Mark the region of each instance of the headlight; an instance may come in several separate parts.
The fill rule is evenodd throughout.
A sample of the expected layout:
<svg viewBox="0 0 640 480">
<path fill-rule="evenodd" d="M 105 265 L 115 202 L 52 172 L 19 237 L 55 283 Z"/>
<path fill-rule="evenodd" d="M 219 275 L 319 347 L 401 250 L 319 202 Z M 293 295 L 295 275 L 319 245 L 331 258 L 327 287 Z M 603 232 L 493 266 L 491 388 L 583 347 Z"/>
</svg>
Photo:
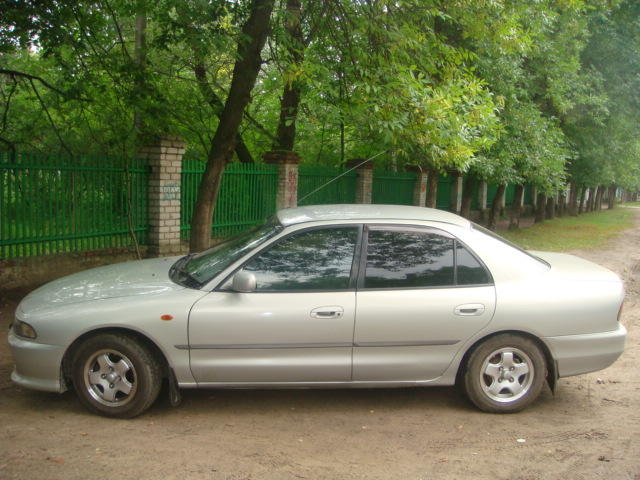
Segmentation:
<svg viewBox="0 0 640 480">
<path fill-rule="evenodd" d="M 35 329 L 30 325 L 15 318 L 15 320 L 12 327 L 15 334 L 18 336 L 31 339 L 35 339 L 37 336 Z"/>
</svg>

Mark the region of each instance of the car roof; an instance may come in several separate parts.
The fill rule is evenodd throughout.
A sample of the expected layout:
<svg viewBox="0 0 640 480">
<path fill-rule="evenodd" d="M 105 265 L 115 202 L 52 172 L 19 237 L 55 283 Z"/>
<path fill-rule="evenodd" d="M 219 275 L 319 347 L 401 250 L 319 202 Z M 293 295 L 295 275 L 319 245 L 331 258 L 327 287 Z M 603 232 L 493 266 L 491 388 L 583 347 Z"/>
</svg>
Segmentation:
<svg viewBox="0 0 640 480">
<path fill-rule="evenodd" d="M 424 207 L 395 205 L 369 204 L 334 204 L 332 205 L 315 205 L 284 209 L 277 212 L 278 219 L 282 225 L 287 226 L 302 223 L 318 221 L 359 220 L 373 221 L 380 220 L 430 221 L 447 223 L 469 228 L 470 223 L 467 219 L 446 211 Z"/>
</svg>

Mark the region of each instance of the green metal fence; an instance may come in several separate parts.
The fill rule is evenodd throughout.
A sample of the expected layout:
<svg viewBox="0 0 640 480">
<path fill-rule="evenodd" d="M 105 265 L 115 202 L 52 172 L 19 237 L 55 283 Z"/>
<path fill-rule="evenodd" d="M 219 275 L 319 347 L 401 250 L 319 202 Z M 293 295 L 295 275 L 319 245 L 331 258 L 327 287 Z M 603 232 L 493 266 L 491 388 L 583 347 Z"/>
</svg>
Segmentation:
<svg viewBox="0 0 640 480">
<path fill-rule="evenodd" d="M 148 191 L 149 169 L 145 160 L 85 156 L 74 158 L 37 154 L 14 154 L 0 152 L 0 259 L 66 252 L 128 247 L 133 243 L 132 234 L 141 245 L 147 242 L 148 222 Z M 264 220 L 275 212 L 279 169 L 277 165 L 232 163 L 225 169 L 213 219 L 212 236 L 217 237 L 230 236 Z M 413 193 L 417 175 L 412 172 L 396 172 L 373 170 L 372 203 L 413 205 Z M 181 184 L 181 232 L 183 240 L 189 237 L 190 222 L 205 164 L 198 160 L 184 160 Z M 355 202 L 357 173 L 349 172 L 301 201 L 300 205 Z M 301 198 L 346 171 L 328 167 L 300 165 L 297 198 Z M 436 208 L 450 210 L 452 175 L 439 175 Z M 497 190 L 496 184 L 487 187 L 487 208 L 491 205 Z M 509 185 L 505 192 L 507 206 L 513 203 L 515 186 Z M 532 203 L 532 189 L 528 184 L 525 189 L 525 203 Z M 472 210 L 478 207 L 478 186 L 473 193 Z"/>
<path fill-rule="evenodd" d="M 298 200 L 298 205 L 349 203 L 354 203 L 356 196 L 356 181 L 357 175 L 355 171 L 352 171 L 336 179 L 337 177 L 348 170 L 342 169 L 337 169 L 329 167 L 317 166 L 299 165 L 298 190 L 298 199 L 301 199 L 321 186 L 326 185 L 319 190 L 303 200 Z M 328 184 L 326 183 L 334 179 L 336 180 Z"/>
<path fill-rule="evenodd" d="M 275 212 L 276 198 L 278 179 L 278 166 L 269 164 L 253 164 L 231 163 L 225 168 L 213 218 L 212 237 L 227 237 L 242 231 L 253 225 L 260 223 Z M 205 162 L 193 160 L 183 162 L 181 185 L 181 234 L 183 239 L 188 238 L 190 233 L 190 222 L 197 196 L 197 192 L 205 167 Z"/>
<path fill-rule="evenodd" d="M 513 184 L 508 184 L 505 189 L 505 205 L 508 206 L 512 206 L 514 202 L 515 198 L 515 185 Z"/>
<path fill-rule="evenodd" d="M 487 185 L 487 190 L 486 207 L 490 209 L 492 205 L 494 200 L 497 193 L 497 185 Z"/>
<path fill-rule="evenodd" d="M 438 182 L 436 196 L 436 208 L 449 211 L 451 210 L 451 189 L 453 180 L 453 176 L 441 175 L 438 178 Z"/>
<path fill-rule="evenodd" d="M 479 191 L 480 185 L 478 181 L 476 181 L 473 186 L 471 202 L 470 207 L 471 210 L 476 210 L 478 209 L 479 201 L 478 196 L 479 198 Z M 466 182 L 466 179 L 463 180 Z"/>
<path fill-rule="evenodd" d="M 374 170 L 373 174 L 372 197 L 372 203 L 377 204 L 388 204 L 413 205 L 413 192 L 417 176 L 416 172 L 398 172 Z"/>
<path fill-rule="evenodd" d="M 527 205 L 533 205 L 533 186 L 531 185 L 525 185 L 524 194 L 524 204 Z"/>
<path fill-rule="evenodd" d="M 132 244 L 132 231 L 139 243 L 145 243 L 148 228 L 147 201 L 148 169 L 144 160 L 85 156 L 72 158 L 49 155 L 0 152 L 0 255 L 2 259 L 66 252 L 125 247 Z"/>
</svg>

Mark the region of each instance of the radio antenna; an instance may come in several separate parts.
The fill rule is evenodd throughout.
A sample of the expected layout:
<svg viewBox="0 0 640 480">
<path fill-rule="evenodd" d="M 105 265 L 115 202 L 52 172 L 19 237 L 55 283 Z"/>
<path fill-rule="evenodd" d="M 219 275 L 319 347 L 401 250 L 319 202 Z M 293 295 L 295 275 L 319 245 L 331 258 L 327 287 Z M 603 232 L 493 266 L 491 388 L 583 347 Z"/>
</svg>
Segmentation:
<svg viewBox="0 0 640 480">
<path fill-rule="evenodd" d="M 330 180 L 312 191 L 297 201 L 300 202 L 317 192 L 331 183 L 335 181 L 354 170 L 360 167 L 366 163 L 374 159 L 383 154 L 388 152 L 388 150 L 384 150 L 364 160 L 360 163 L 351 168 Z"/>
</svg>

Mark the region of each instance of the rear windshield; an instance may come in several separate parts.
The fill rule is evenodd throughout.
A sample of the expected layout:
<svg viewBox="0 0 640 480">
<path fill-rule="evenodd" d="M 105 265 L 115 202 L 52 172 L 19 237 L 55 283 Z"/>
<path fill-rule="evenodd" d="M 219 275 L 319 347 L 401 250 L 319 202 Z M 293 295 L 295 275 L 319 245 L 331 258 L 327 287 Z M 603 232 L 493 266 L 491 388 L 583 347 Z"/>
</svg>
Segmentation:
<svg viewBox="0 0 640 480">
<path fill-rule="evenodd" d="M 472 222 L 471 224 L 473 229 L 480 232 L 513 248 L 542 264 L 548 268 L 550 268 L 550 264 L 542 259 L 523 249 L 519 246 L 508 240 L 504 238 L 492 231 Z"/>
</svg>

